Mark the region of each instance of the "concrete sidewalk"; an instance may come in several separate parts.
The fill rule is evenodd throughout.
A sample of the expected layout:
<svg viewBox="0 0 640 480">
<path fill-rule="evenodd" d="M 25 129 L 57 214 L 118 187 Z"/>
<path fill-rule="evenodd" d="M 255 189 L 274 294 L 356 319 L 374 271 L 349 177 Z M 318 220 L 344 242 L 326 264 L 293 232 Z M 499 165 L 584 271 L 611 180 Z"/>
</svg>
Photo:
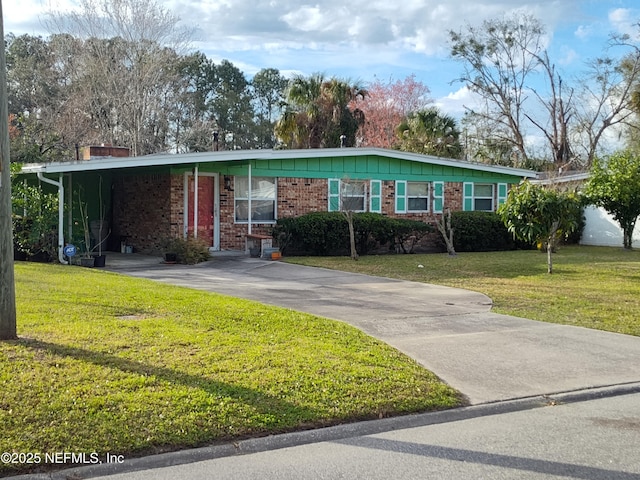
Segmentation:
<svg viewBox="0 0 640 480">
<path fill-rule="evenodd" d="M 162 265 L 158 259 L 132 258 L 108 263 L 110 270 L 125 274 L 244 298 L 344 321 L 393 346 L 410 356 L 467 396 L 472 405 L 578 390 L 640 382 L 640 338 L 576 327 L 551 324 L 491 313 L 491 299 L 481 294 L 452 288 L 342 272 L 237 256 L 215 258 L 210 262 L 194 266 Z"/>
</svg>

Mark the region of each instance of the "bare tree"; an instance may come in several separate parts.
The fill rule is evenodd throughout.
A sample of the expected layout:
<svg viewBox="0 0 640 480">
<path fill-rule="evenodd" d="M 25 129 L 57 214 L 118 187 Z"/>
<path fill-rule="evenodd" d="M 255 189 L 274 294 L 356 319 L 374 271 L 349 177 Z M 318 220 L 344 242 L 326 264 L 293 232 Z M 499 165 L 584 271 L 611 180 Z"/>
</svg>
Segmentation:
<svg viewBox="0 0 640 480">
<path fill-rule="evenodd" d="M 521 14 L 509 18 L 484 22 L 481 28 L 468 27 L 464 33 L 450 32 L 452 57 L 464 63 L 464 72 L 460 79 L 484 100 L 484 107 L 470 112 L 465 121 L 480 124 L 483 129 L 490 128 L 490 145 L 498 145 L 501 162 L 509 156 L 510 144 L 519 158 L 513 160 L 514 165 L 531 166 L 534 157 L 525 142 L 526 132 L 532 127 L 538 130 L 546 140 L 546 147 L 554 165 L 560 167 L 570 164 L 578 164 L 583 167 L 591 164 L 606 131 L 617 124 L 627 124 L 632 114 L 632 98 L 640 77 L 640 48 L 626 35 L 613 35 L 609 46 L 631 49 L 631 53 L 621 61 L 606 57 L 592 61 L 588 72 L 574 88 L 563 79 L 544 47 L 545 33 L 540 21 L 530 16 Z M 536 88 L 533 79 L 539 72 L 545 76 L 544 89 Z"/>
<path fill-rule="evenodd" d="M 573 94 L 573 88 L 565 88 L 562 77 L 557 72 L 555 66 L 550 60 L 546 51 L 539 53 L 531 53 L 537 59 L 539 67 L 546 73 L 549 92 L 542 93 L 535 89 L 531 89 L 536 97 L 548 114 L 544 122 L 536 119 L 533 115 L 525 113 L 525 117 L 537 128 L 547 140 L 552 156 L 553 164 L 558 165 L 564 165 L 569 163 L 574 159 L 569 139 L 569 125 L 574 115 Z"/>
<path fill-rule="evenodd" d="M 17 337 L 16 324 L 16 313 L 13 248 L 11 192 L 9 140 L 6 69 L 5 49 L 3 47 L 0 51 L 0 340 L 13 339 Z M 0 38 L 4 38 L 2 4 L 0 0 Z"/>
<path fill-rule="evenodd" d="M 474 92 L 480 95 L 486 102 L 486 108 L 480 111 L 475 110 L 472 114 L 493 125 L 493 131 L 506 134 L 498 140 L 509 142 L 517 152 L 522 161 L 527 159 L 527 151 L 525 143 L 524 109 L 528 94 L 527 83 L 530 75 L 539 68 L 539 55 L 543 50 L 543 27 L 539 20 L 527 15 L 521 15 L 501 20 L 485 21 L 480 29 L 469 25 L 465 32 L 449 32 L 452 57 L 462 62 L 465 70 L 458 80 L 464 83 Z"/>
<path fill-rule="evenodd" d="M 634 50 L 620 62 L 610 57 L 599 58 L 591 62 L 588 73 L 584 77 L 581 92 L 577 106 L 577 126 L 575 134 L 582 141 L 575 143 L 582 146 L 581 164 L 587 168 L 592 165 L 597 154 L 602 137 L 608 129 L 617 125 L 625 125 L 633 127 L 633 120 L 637 111 L 633 104 L 634 93 L 640 80 L 640 49 L 626 41 L 626 37 L 613 37 L 614 45 L 629 47 Z"/>
<path fill-rule="evenodd" d="M 348 223 L 350 244 L 350 255 L 352 260 L 358 260 L 359 256 L 357 250 L 355 237 L 354 216 L 355 212 L 364 210 L 364 202 L 366 201 L 365 186 L 365 181 L 353 181 L 346 177 L 340 182 L 340 194 L 339 198 L 340 206 L 340 211 L 344 216 Z"/>
<path fill-rule="evenodd" d="M 130 147 L 133 155 L 149 153 L 167 148 L 164 141 L 168 136 L 168 130 L 165 100 L 178 80 L 178 72 L 169 67 L 174 63 L 176 54 L 184 51 L 191 36 L 191 30 L 178 28 L 178 18 L 153 0 L 80 0 L 78 10 L 70 13 L 62 12 L 50 12 L 47 24 L 50 31 L 65 34 L 69 41 L 83 40 L 79 59 L 75 60 L 74 83 L 78 88 L 75 98 L 84 101 L 83 110 L 94 127 L 97 141 L 125 144 Z"/>
<path fill-rule="evenodd" d="M 436 220 L 436 225 L 438 230 L 441 234 L 445 243 L 448 255 L 452 256 L 456 255 L 454 244 L 454 230 L 451 225 L 451 212 L 448 208 L 445 213 L 442 214 L 440 218 Z"/>
</svg>

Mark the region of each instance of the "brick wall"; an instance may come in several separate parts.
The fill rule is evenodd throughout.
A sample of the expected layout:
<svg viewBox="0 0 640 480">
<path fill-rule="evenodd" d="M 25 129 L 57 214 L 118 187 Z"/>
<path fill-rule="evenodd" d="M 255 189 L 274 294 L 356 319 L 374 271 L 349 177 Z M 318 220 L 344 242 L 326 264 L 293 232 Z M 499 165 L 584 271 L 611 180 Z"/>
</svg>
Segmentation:
<svg viewBox="0 0 640 480">
<path fill-rule="evenodd" d="M 328 209 L 328 181 L 325 179 L 309 179 L 285 177 L 280 177 L 278 181 L 277 193 L 278 197 L 277 203 L 278 215 L 279 218 L 300 216 L 310 212 L 325 211 Z"/>
<path fill-rule="evenodd" d="M 220 213 L 220 246 L 222 250 L 244 250 L 245 246 L 245 236 L 248 229 L 247 225 L 234 224 L 234 178 L 232 175 L 230 186 L 231 190 L 224 189 L 224 179 L 221 174 L 219 183 Z M 252 231 L 256 227 L 252 225 Z M 253 232 L 257 234 L 262 232 Z"/>
<path fill-rule="evenodd" d="M 173 191 L 171 187 L 172 179 L 168 174 L 135 175 L 124 175 L 115 177 L 113 183 L 113 234 L 118 242 L 125 237 L 128 245 L 132 245 L 135 251 L 145 253 L 157 253 L 161 251 L 161 245 L 173 228 L 170 216 L 170 208 Z"/>
<path fill-rule="evenodd" d="M 298 216 L 315 211 L 326 211 L 328 207 L 328 179 L 311 179 L 287 177 L 279 177 L 277 187 L 277 217 L 281 218 Z M 245 245 L 245 239 L 248 229 L 247 224 L 234 224 L 234 198 L 233 191 L 226 191 L 221 178 L 220 193 L 220 236 L 222 249 L 243 250 Z M 404 218 L 423 221 L 433 224 L 440 215 L 428 213 L 395 214 L 395 181 L 382 181 L 382 214 L 392 217 Z M 454 210 L 462 210 L 463 184 L 458 182 L 445 184 L 445 206 Z M 420 245 L 424 248 L 429 249 L 436 248 L 439 233 L 436 232 L 424 238 Z M 272 224 L 252 224 L 252 234 L 269 234 Z"/>
<path fill-rule="evenodd" d="M 117 240 L 120 236 L 128 236 L 128 244 L 133 245 L 137 252 L 158 253 L 162 251 L 162 243 L 169 237 L 179 237 L 183 235 L 184 219 L 183 175 L 157 175 L 121 176 L 114 178 L 114 197 L 113 234 Z M 326 211 L 328 204 L 328 180 L 280 177 L 277 186 L 277 218 L 298 216 L 315 211 Z M 236 224 L 234 220 L 234 191 L 225 189 L 224 176 L 220 174 L 218 188 L 220 204 L 220 247 L 224 250 L 244 250 L 248 224 Z M 395 181 L 382 181 L 382 213 L 388 216 L 418 220 L 433 224 L 439 216 L 429 213 L 395 214 Z M 462 209 L 463 199 L 463 184 L 458 182 L 445 183 L 445 206 L 453 211 Z M 269 234 L 273 224 L 252 224 L 252 234 Z M 422 246 L 429 249 L 437 244 L 438 233 L 434 233 L 424 239 Z M 232 176 L 230 188 L 234 188 Z"/>
<path fill-rule="evenodd" d="M 326 179 L 307 179 L 283 177 L 279 177 L 277 187 L 277 218 L 297 216 L 314 211 L 326 211 L 327 207 L 328 183 Z M 248 231 L 248 224 L 235 224 L 234 217 L 234 192 L 225 190 L 222 175 L 219 187 L 220 195 L 220 235 L 221 249 L 240 250 L 245 249 L 245 238 Z M 268 235 L 274 225 L 270 224 L 252 224 L 252 233 Z M 234 189 L 232 177 L 231 189 Z"/>
</svg>

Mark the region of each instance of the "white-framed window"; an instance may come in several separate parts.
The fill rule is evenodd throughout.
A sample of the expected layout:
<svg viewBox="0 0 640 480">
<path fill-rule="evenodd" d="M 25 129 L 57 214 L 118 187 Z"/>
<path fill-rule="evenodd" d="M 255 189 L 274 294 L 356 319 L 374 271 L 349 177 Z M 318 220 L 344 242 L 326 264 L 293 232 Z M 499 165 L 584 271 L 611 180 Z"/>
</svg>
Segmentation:
<svg viewBox="0 0 640 480">
<path fill-rule="evenodd" d="M 442 213 L 444 206 L 444 182 L 440 181 L 434 182 L 424 182 L 397 180 L 395 184 L 395 213 L 424 213 L 432 211 L 435 213 Z"/>
<path fill-rule="evenodd" d="M 344 210 L 358 212 L 366 212 L 366 203 L 367 193 L 366 184 L 364 181 L 350 180 L 341 182 L 341 209 Z"/>
<path fill-rule="evenodd" d="M 251 182 L 251 223 L 275 223 L 277 216 L 277 191 L 276 187 L 278 179 L 270 177 L 252 177 Z M 236 176 L 234 180 L 234 191 L 235 223 L 248 223 L 249 193 L 248 176 Z"/>
<path fill-rule="evenodd" d="M 360 180 L 351 180 L 329 179 L 328 204 L 328 211 L 350 210 L 356 212 L 365 212 L 367 208 L 367 182 Z"/>
<path fill-rule="evenodd" d="M 464 210 L 469 211 L 495 211 L 495 204 L 494 199 L 495 197 L 494 184 L 478 183 L 469 183 L 464 183 Z"/>
<path fill-rule="evenodd" d="M 430 182 L 419 182 L 407 181 L 407 212 L 429 212 L 430 196 Z"/>
</svg>

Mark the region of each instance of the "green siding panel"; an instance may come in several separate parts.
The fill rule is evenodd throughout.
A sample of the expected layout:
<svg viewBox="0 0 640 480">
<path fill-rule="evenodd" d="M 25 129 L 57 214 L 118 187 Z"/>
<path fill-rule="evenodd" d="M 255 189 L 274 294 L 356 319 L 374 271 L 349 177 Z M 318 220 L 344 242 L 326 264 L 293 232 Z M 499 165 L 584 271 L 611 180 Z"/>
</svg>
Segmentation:
<svg viewBox="0 0 640 480">
<path fill-rule="evenodd" d="M 364 180 L 375 180 L 392 181 L 396 180 L 415 181 L 431 181 L 506 184 L 515 184 L 521 181 L 521 176 L 489 172 L 476 171 L 462 167 L 452 167 L 373 155 L 368 155 L 363 157 L 352 156 L 340 157 L 336 156 L 324 158 L 320 157 L 255 160 L 251 160 L 253 175 L 273 177 L 316 178 L 348 178 Z M 246 175 L 248 162 L 218 162 L 214 163 L 200 162 L 200 171 L 230 175 Z M 193 165 L 170 168 L 172 172 L 191 171 Z"/>
<path fill-rule="evenodd" d="M 298 171 L 308 171 L 309 169 L 308 159 L 296 159 L 294 160 L 295 170 Z"/>
<path fill-rule="evenodd" d="M 402 173 L 401 172 L 401 170 L 400 161 L 395 159 L 390 159 L 389 162 L 389 173 L 393 175 Z"/>
<path fill-rule="evenodd" d="M 351 172 L 356 171 L 356 160 L 353 158 L 345 158 L 343 164 L 343 170 L 346 172 Z M 364 162 L 364 159 L 360 160 Z"/>
<path fill-rule="evenodd" d="M 282 160 L 269 160 L 267 164 L 267 168 L 270 170 L 276 170 L 274 171 L 282 170 Z"/>
<path fill-rule="evenodd" d="M 368 163 L 365 159 L 360 159 L 359 161 L 355 162 L 355 172 L 368 174 L 370 171 Z"/>
<path fill-rule="evenodd" d="M 287 160 L 282 160 L 282 163 L 281 168 L 284 170 L 290 170 L 295 172 L 296 171 L 295 164 L 295 160 L 291 159 L 285 159 Z"/>
<path fill-rule="evenodd" d="M 320 171 L 320 164 L 319 159 L 315 158 L 310 158 L 312 159 L 308 159 L 307 163 L 308 167 L 308 170 L 311 171 L 315 172 Z"/>
<path fill-rule="evenodd" d="M 390 170 L 390 163 L 388 159 L 380 159 L 378 162 L 378 173 L 381 174 L 389 174 Z"/>
</svg>

